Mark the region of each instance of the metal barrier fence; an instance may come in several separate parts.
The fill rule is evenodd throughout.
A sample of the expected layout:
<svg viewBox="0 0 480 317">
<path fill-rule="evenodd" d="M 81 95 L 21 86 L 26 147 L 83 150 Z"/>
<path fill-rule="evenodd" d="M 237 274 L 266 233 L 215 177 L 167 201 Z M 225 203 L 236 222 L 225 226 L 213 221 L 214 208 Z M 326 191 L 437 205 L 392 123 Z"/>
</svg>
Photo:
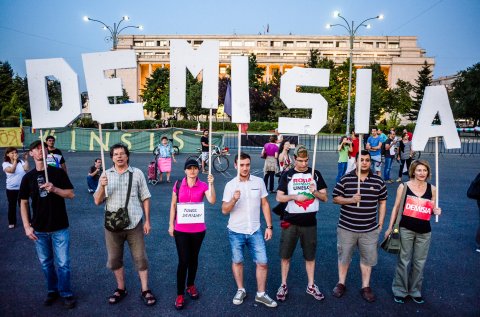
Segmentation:
<svg viewBox="0 0 480 317">
<path fill-rule="evenodd" d="M 446 154 L 471 155 L 480 155 L 480 137 L 475 137 L 460 137 L 461 143 L 461 148 L 448 150 L 444 147 L 443 138 L 439 138 L 439 153 Z M 341 136 L 337 135 L 318 135 L 317 151 L 336 152 Z M 225 133 L 223 141 L 225 146 L 234 149 L 238 148 L 237 133 Z M 305 145 L 309 150 L 313 150 L 314 144 L 314 136 L 308 135 L 299 135 L 299 143 Z M 435 153 L 435 140 L 431 137 L 422 153 Z M 249 151 L 260 151 L 262 147 L 256 146 L 241 146 Z"/>
</svg>

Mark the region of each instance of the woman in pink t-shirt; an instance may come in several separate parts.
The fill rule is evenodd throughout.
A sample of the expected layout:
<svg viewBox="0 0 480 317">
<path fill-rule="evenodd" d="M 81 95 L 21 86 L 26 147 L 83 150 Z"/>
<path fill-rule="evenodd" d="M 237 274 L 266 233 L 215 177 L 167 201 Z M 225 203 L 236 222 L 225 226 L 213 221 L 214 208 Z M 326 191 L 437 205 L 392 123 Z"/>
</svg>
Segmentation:
<svg viewBox="0 0 480 317">
<path fill-rule="evenodd" d="M 175 303 L 175 309 L 182 309 L 184 306 L 184 299 L 185 285 L 187 294 L 193 299 L 199 299 L 199 294 L 194 284 L 198 264 L 198 256 L 203 240 L 205 236 L 206 228 L 204 221 L 204 212 L 203 201 L 205 196 L 209 204 L 214 204 L 216 200 L 215 190 L 213 185 L 214 179 L 212 174 L 208 175 L 208 184 L 203 182 L 198 179 L 199 167 L 197 160 L 188 160 L 185 164 L 184 168 L 186 177 L 181 180 L 176 182 L 173 189 L 168 232 L 175 240 L 179 261 L 177 269 L 177 297 Z M 181 181 L 181 185 L 176 183 Z"/>
<path fill-rule="evenodd" d="M 265 186 L 269 189 L 270 193 L 274 193 L 274 177 L 275 173 L 278 172 L 278 161 L 277 163 L 278 155 L 278 151 L 279 149 L 276 143 L 277 139 L 277 135 L 273 135 L 269 137 L 269 142 L 265 144 L 262 150 L 261 156 L 265 158 L 265 162 L 263 172 L 264 170 L 264 178 Z"/>
</svg>

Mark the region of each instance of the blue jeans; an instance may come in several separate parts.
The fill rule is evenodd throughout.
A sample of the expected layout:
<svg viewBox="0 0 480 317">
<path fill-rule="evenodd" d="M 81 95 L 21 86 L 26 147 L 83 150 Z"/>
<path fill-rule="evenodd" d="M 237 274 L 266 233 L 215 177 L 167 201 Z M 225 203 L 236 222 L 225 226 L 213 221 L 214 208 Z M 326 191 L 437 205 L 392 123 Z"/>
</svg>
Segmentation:
<svg viewBox="0 0 480 317">
<path fill-rule="evenodd" d="M 385 163 L 383 177 L 385 181 L 388 180 L 390 180 L 390 176 L 391 168 L 393 162 L 393 158 L 391 157 L 385 157 Z"/>
<path fill-rule="evenodd" d="M 94 177 L 90 176 L 87 176 L 87 182 L 89 189 L 96 191 L 96 190 L 98 186 L 98 179 Z"/>
<path fill-rule="evenodd" d="M 261 228 L 251 235 L 238 233 L 228 230 L 232 254 L 232 263 L 243 263 L 244 259 L 243 254 L 243 250 L 246 245 L 249 250 L 254 262 L 258 264 L 267 264 L 267 260 L 266 249 L 263 234 L 262 236 Z"/>
<path fill-rule="evenodd" d="M 67 297 L 73 295 L 71 288 L 71 281 L 70 256 L 69 252 L 70 234 L 68 229 L 63 229 L 53 232 L 35 232 L 35 234 L 38 238 L 35 243 L 37 254 L 47 281 L 47 288 L 48 292 L 59 292 L 61 297 Z M 55 269 L 54 260 L 57 268 Z"/>
<path fill-rule="evenodd" d="M 338 162 L 338 171 L 336 179 L 337 184 L 345 173 L 347 168 L 347 162 Z"/>
</svg>

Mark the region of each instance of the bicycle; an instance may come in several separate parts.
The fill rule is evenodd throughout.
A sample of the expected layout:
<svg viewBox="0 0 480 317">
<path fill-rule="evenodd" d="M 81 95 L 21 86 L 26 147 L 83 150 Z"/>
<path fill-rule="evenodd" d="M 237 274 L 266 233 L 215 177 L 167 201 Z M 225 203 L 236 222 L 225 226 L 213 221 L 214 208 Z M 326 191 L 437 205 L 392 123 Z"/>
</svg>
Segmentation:
<svg viewBox="0 0 480 317">
<path fill-rule="evenodd" d="M 228 156 L 230 155 L 228 147 L 221 148 L 215 145 L 212 150 L 212 154 L 213 168 L 218 172 L 222 172 L 226 171 L 229 167 L 229 161 Z M 192 160 L 196 160 L 201 167 L 202 159 L 202 153 L 201 148 L 197 148 L 198 154 L 188 156 L 185 161 Z M 208 157 L 205 163 L 205 167 L 207 167 L 209 162 L 208 163 Z"/>
</svg>

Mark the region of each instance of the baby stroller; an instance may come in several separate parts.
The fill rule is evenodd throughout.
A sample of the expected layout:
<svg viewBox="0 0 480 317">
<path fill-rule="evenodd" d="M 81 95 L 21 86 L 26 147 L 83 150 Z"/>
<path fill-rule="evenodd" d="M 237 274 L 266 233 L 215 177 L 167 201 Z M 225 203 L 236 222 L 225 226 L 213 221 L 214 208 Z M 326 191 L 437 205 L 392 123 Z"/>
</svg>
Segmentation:
<svg viewBox="0 0 480 317">
<path fill-rule="evenodd" d="M 158 167 L 157 163 L 158 159 L 158 154 L 155 154 L 154 159 L 154 160 L 149 163 L 148 166 L 147 173 L 148 179 L 148 183 L 154 185 L 154 186 L 158 183 L 159 179 Z"/>
</svg>

